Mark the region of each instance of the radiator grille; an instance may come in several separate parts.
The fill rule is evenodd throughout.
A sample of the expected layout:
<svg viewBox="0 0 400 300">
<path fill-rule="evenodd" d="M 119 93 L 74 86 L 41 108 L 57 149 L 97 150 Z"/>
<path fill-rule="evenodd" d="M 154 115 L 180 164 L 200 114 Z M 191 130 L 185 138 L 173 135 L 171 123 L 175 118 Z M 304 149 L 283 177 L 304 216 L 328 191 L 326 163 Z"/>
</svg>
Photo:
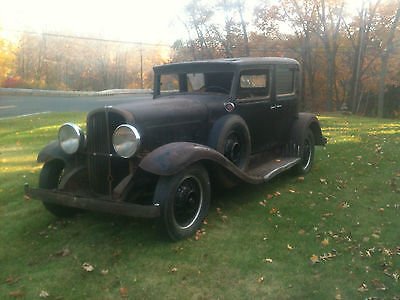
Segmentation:
<svg viewBox="0 0 400 300">
<path fill-rule="evenodd" d="M 104 194 L 110 194 L 112 190 L 121 179 L 128 174 L 129 170 L 128 162 L 124 159 L 117 157 L 111 157 L 110 154 L 115 154 L 112 144 L 112 135 L 115 129 L 120 125 L 125 123 L 125 119 L 117 113 L 108 111 L 106 111 L 95 113 L 87 120 L 87 149 L 89 153 L 88 158 L 89 183 L 92 190 L 97 193 Z"/>
</svg>

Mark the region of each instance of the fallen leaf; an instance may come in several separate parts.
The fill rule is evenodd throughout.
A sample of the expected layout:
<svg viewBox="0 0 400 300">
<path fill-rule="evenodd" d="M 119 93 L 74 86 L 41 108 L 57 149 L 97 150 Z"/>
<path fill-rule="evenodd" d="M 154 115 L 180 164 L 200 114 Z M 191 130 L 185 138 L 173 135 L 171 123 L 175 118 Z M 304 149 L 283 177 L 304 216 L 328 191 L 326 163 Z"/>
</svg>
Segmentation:
<svg viewBox="0 0 400 300">
<path fill-rule="evenodd" d="M 69 255 L 71 253 L 70 249 L 66 248 L 63 249 L 57 252 L 56 253 L 57 256 L 64 256 L 62 257 Z"/>
<path fill-rule="evenodd" d="M 269 200 L 274 197 L 273 196 L 272 194 L 268 194 L 267 196 L 267 200 Z"/>
<path fill-rule="evenodd" d="M 289 244 L 287 244 L 287 247 L 289 250 L 293 250 L 295 248 L 293 247 Z"/>
<path fill-rule="evenodd" d="M 120 293 L 122 297 L 127 297 L 128 295 L 128 291 L 126 287 L 120 287 Z"/>
<path fill-rule="evenodd" d="M 319 257 L 314 254 L 310 257 L 310 259 L 313 264 L 318 263 L 320 262 Z"/>
<path fill-rule="evenodd" d="M 85 263 L 82 264 L 82 268 L 86 271 L 88 272 L 92 272 L 94 269 L 94 267 L 90 265 L 91 264 L 85 262 Z"/>
<path fill-rule="evenodd" d="M 101 274 L 106 275 L 110 272 L 109 271 L 108 269 L 103 269 L 102 271 L 101 269 Z"/>
<path fill-rule="evenodd" d="M 306 232 L 302 229 L 298 231 L 298 234 L 304 234 Z"/>
<path fill-rule="evenodd" d="M 379 212 L 383 212 L 384 210 L 384 208 L 379 208 L 378 210 Z"/>
<path fill-rule="evenodd" d="M 274 194 L 274 196 L 278 196 L 282 194 L 278 191 L 277 190 Z"/>
<path fill-rule="evenodd" d="M 323 178 L 320 178 L 320 183 L 325 184 L 327 184 L 327 180 Z"/>
<path fill-rule="evenodd" d="M 15 278 L 10 274 L 4 281 L 10 285 L 11 285 L 19 281 L 21 279 L 19 278 Z"/>
<path fill-rule="evenodd" d="M 289 192 L 292 193 L 296 193 L 296 191 L 291 189 L 289 189 Z"/>
<path fill-rule="evenodd" d="M 270 258 L 266 258 L 265 257 L 264 262 L 267 262 L 272 263 L 273 260 Z"/>
<path fill-rule="evenodd" d="M 260 277 L 257 281 L 259 283 L 264 281 L 264 277 Z"/>
<path fill-rule="evenodd" d="M 16 297 L 21 297 L 26 293 L 20 290 L 16 290 L 18 291 L 13 291 L 9 293 L 9 296 Z"/>
<path fill-rule="evenodd" d="M 45 298 L 49 297 L 49 293 L 46 291 L 42 290 L 39 295 L 39 297 L 44 298 Z"/>
<path fill-rule="evenodd" d="M 374 234 L 370 235 L 376 239 L 379 239 L 381 237 L 377 234 L 373 233 Z"/>
<path fill-rule="evenodd" d="M 329 244 L 329 240 L 327 239 L 325 239 L 321 241 L 321 244 L 324 245 L 328 245 Z"/>
<path fill-rule="evenodd" d="M 222 213 L 222 210 L 221 209 L 217 207 L 216 210 L 217 213 L 220 214 Z"/>
<path fill-rule="evenodd" d="M 304 177 L 299 177 L 298 176 L 297 181 L 304 181 Z"/>
<path fill-rule="evenodd" d="M 225 221 L 229 218 L 225 215 L 224 215 L 220 217 L 222 218 L 221 219 L 224 221 Z"/>
<path fill-rule="evenodd" d="M 358 289 L 359 292 L 364 292 L 368 291 L 368 288 L 366 284 L 364 283 L 362 283 Z"/>
<path fill-rule="evenodd" d="M 176 272 L 179 270 L 175 267 L 174 267 L 169 271 L 172 272 Z"/>
<path fill-rule="evenodd" d="M 25 195 L 22 197 L 26 200 L 30 200 L 30 197 L 26 195 Z"/>
<path fill-rule="evenodd" d="M 276 213 L 278 211 L 277 208 L 273 208 L 275 207 L 271 208 L 272 209 L 268 212 L 271 214 Z"/>
</svg>

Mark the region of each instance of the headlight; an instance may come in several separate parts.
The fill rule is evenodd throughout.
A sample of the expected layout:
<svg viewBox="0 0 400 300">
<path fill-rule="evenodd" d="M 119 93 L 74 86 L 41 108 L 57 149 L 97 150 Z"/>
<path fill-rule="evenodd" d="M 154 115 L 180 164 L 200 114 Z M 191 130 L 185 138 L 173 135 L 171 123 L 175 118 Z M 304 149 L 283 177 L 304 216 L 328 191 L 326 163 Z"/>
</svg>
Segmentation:
<svg viewBox="0 0 400 300">
<path fill-rule="evenodd" d="M 136 153 L 140 146 L 140 135 L 137 129 L 133 126 L 126 124 L 124 124 L 117 127 L 113 134 L 112 140 L 114 148 L 117 154 L 124 158 L 130 158 Z"/>
<path fill-rule="evenodd" d="M 58 134 L 58 137 L 60 145 L 64 152 L 68 154 L 72 154 L 76 153 L 79 149 L 83 147 L 85 138 L 83 133 L 80 127 L 74 124 L 70 123 L 66 123 L 60 127 Z"/>
</svg>

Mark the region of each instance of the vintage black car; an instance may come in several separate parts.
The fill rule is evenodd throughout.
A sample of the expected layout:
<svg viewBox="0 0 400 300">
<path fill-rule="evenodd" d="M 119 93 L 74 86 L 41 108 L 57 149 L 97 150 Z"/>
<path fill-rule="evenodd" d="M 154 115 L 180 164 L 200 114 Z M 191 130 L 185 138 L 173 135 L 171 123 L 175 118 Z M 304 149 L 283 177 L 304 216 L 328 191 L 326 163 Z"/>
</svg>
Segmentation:
<svg viewBox="0 0 400 300">
<path fill-rule="evenodd" d="M 313 163 L 315 145 L 324 145 L 326 141 L 322 134 L 317 118 L 312 113 L 298 113 L 299 79 L 299 63 L 294 59 L 266 57 L 262 58 L 237 58 L 166 64 L 154 67 L 154 91 L 153 100 L 134 100 L 128 104 L 104 107 L 90 112 L 87 117 L 86 136 L 77 125 L 66 123 L 59 130 L 58 139 L 48 144 L 38 155 L 38 162 L 44 163 L 39 180 L 39 188 L 30 188 L 25 184 L 25 193 L 31 197 L 42 200 L 45 208 L 58 217 L 68 216 L 85 209 L 137 217 L 158 217 L 163 230 L 173 241 L 191 236 L 200 228 L 209 208 L 211 185 L 230 187 L 242 181 L 255 184 L 265 182 L 289 168 L 301 175 L 309 172 Z"/>
</svg>

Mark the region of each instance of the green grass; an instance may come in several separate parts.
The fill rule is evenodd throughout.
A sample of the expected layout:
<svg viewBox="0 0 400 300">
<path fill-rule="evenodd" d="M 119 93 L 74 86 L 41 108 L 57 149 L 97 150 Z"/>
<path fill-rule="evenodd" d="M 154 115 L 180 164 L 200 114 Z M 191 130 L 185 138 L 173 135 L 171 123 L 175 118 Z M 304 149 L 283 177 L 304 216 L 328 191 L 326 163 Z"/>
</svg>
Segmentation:
<svg viewBox="0 0 400 300">
<path fill-rule="evenodd" d="M 19 297 L 29 299 L 39 298 L 41 291 L 45 291 L 54 299 L 77 299 L 82 298 L 103 299 L 128 298 L 229 299 L 233 298 L 298 299 L 350 299 L 374 297 L 389 299 L 400 297 L 400 159 L 400 121 L 329 115 L 320 116 L 324 134 L 330 139 L 327 147 L 317 149 L 313 171 L 302 179 L 286 173 L 263 185 L 241 185 L 233 189 L 218 191 L 214 195 L 204 234 L 199 240 L 193 238 L 176 243 L 171 243 L 160 237 L 154 220 L 141 220 L 92 212 L 79 215 L 69 220 L 59 220 L 47 212 L 39 201 L 23 198 L 23 182 L 36 187 L 41 166 L 35 162 L 38 151 L 57 135 L 58 126 L 67 121 L 84 124 L 85 115 L 81 113 L 61 113 L 6 120 L 0 122 L 0 299 Z M 81 266 L 86 262 L 94 267 L 93 272 L 86 272 Z M 58 255 L 64 248 L 71 252 L 66 256 Z M 319 257 L 320 263 L 312 263 L 310 257 Z M 332 258 L 320 259 L 325 254 L 333 254 Z M 358 290 L 364 282 L 368 291 Z"/>
</svg>

